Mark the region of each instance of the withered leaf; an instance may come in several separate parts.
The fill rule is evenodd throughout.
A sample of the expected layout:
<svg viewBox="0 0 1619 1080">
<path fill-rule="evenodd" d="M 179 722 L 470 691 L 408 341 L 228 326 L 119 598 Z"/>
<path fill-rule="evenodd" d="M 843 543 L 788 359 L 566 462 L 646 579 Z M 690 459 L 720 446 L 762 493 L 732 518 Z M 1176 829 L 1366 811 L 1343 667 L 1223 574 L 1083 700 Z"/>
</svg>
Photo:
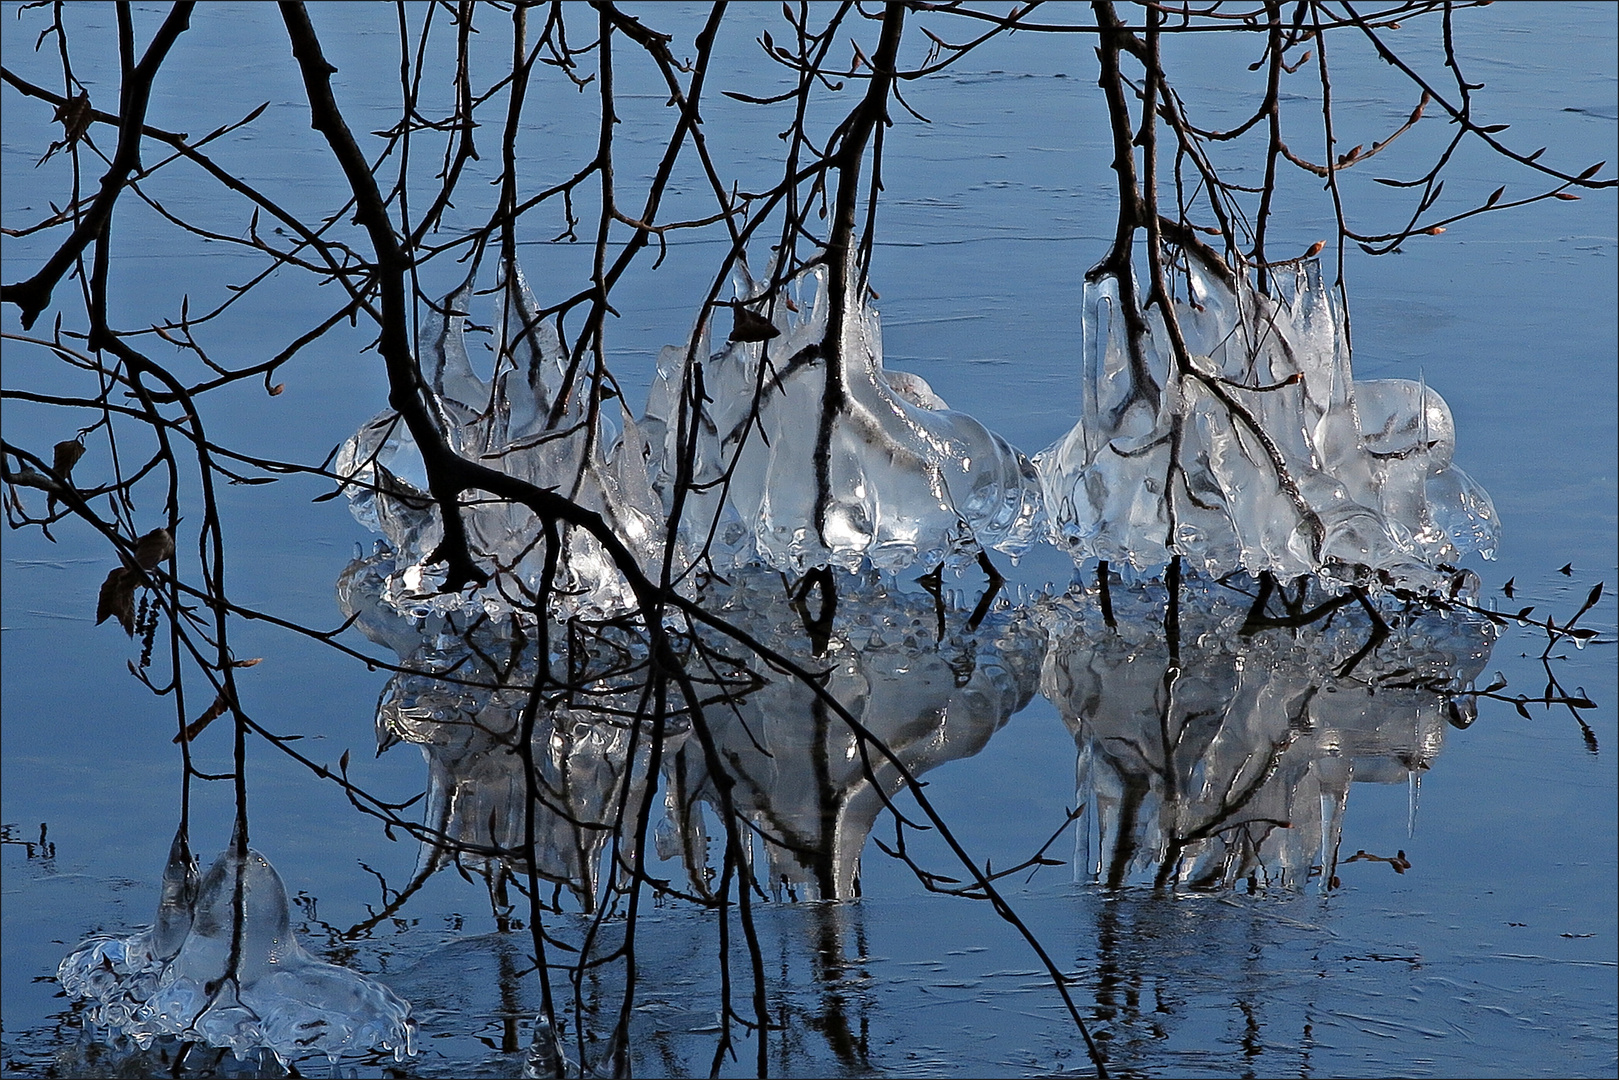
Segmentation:
<svg viewBox="0 0 1619 1080">
<path fill-rule="evenodd" d="M 53 451 L 53 461 L 51 469 L 56 478 L 65 482 L 69 479 L 73 467 L 86 451 L 85 445 L 76 440 L 66 440 L 55 444 Z"/>
<path fill-rule="evenodd" d="M 169 558 L 175 552 L 175 545 L 172 537 L 166 528 L 158 528 L 142 536 L 136 543 L 135 552 L 136 563 L 143 569 L 150 570 L 156 568 L 159 563 Z"/>
<path fill-rule="evenodd" d="M 88 92 L 83 92 L 68 100 L 56 108 L 53 120 L 63 124 L 67 144 L 76 143 L 88 129 L 92 119 L 92 111 Z"/>
<path fill-rule="evenodd" d="M 109 617 L 116 617 L 128 636 L 133 636 L 135 616 L 134 594 L 142 579 L 138 571 L 120 566 L 110 572 L 101 587 L 98 600 L 96 623 L 98 625 Z"/>
<path fill-rule="evenodd" d="M 735 342 L 760 342 L 769 340 L 779 336 L 780 330 L 768 319 L 739 305 L 733 307 L 733 328 L 728 340 Z"/>
</svg>

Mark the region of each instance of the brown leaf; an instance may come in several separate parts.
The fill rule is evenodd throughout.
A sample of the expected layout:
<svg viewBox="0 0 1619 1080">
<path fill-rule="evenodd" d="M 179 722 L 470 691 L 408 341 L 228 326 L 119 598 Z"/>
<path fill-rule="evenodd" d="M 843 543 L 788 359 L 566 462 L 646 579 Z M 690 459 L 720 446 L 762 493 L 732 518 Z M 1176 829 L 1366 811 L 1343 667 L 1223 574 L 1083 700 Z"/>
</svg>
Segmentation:
<svg viewBox="0 0 1619 1080">
<path fill-rule="evenodd" d="M 142 536 L 137 542 L 135 548 L 135 561 L 142 569 L 149 570 L 154 569 L 161 562 L 169 558 L 175 552 L 175 545 L 172 537 L 166 528 L 158 528 Z"/>
<path fill-rule="evenodd" d="M 1324 248 L 1326 242 L 1323 240 L 1317 240 L 1305 253 L 1303 258 L 1312 258 L 1320 254 Z"/>
<path fill-rule="evenodd" d="M 77 96 L 69 99 L 57 107 L 53 120 L 63 123 L 67 144 L 76 143 L 88 129 L 93 117 L 88 92 L 82 92 Z"/>
<path fill-rule="evenodd" d="M 98 625 L 109 617 L 116 617 L 128 636 L 133 636 L 135 611 L 134 594 L 142 579 L 138 571 L 121 566 L 110 571 L 100 590 L 98 601 L 96 624 Z"/>
<path fill-rule="evenodd" d="M 232 661 L 231 666 L 235 668 L 248 668 L 256 665 L 262 662 L 261 656 L 252 658 Z"/>
<path fill-rule="evenodd" d="M 285 383 L 278 383 L 268 388 L 268 392 L 270 396 L 278 396 L 285 391 Z"/>
<path fill-rule="evenodd" d="M 68 481 L 73 467 L 86 451 L 85 445 L 76 440 L 66 440 L 55 444 L 53 451 L 53 460 L 51 471 L 59 480 Z"/>
<path fill-rule="evenodd" d="M 768 319 L 738 304 L 733 307 L 733 328 L 728 340 L 735 342 L 760 342 L 769 340 L 779 336 L 780 330 Z"/>
</svg>

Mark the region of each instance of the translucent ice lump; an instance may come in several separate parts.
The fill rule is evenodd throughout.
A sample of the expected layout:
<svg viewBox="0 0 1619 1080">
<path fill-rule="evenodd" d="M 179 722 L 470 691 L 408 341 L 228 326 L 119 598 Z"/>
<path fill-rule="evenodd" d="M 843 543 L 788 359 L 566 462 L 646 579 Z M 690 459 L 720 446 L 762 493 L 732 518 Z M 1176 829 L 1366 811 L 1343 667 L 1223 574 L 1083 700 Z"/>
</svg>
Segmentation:
<svg viewBox="0 0 1619 1080">
<path fill-rule="evenodd" d="M 163 1035 L 232 1050 L 241 1058 L 264 1048 L 284 1062 L 311 1055 L 339 1056 L 380 1046 L 399 1060 L 415 1052 L 410 1007 L 383 985 L 347 969 L 316 960 L 301 948 L 290 928 L 290 903 L 280 876 L 263 856 L 250 849 L 244 858 L 233 844 L 200 879 L 182 838 L 176 837 L 167 866 L 155 926 L 124 938 L 96 935 L 62 961 L 57 975 L 69 996 L 90 998 L 89 1021 L 121 1031 L 143 1049 Z"/>
<path fill-rule="evenodd" d="M 1353 381 L 1346 329 L 1314 259 L 1276 275 L 1276 296 L 1261 294 L 1246 279 L 1213 272 L 1192 258 L 1187 271 L 1187 294 L 1174 308 L 1196 371 L 1176 375 L 1161 311 L 1144 312 L 1145 332 L 1132 336 L 1122 311 L 1117 278 L 1105 276 L 1085 287 L 1081 420 L 1064 438 L 1037 456 L 1053 540 L 1077 560 L 1100 558 L 1145 568 L 1178 553 L 1209 574 L 1268 571 L 1284 577 L 1317 572 L 1342 581 L 1434 587 L 1440 566 L 1472 551 L 1493 558 L 1499 524 L 1489 495 L 1454 464 L 1455 430 L 1449 409 L 1434 390 L 1407 380 Z"/>
<path fill-rule="evenodd" d="M 774 567 L 798 572 L 821 565 L 857 570 L 865 560 L 882 571 L 954 562 L 990 547 L 1017 557 L 1038 537 L 1043 504 L 1037 475 L 1026 457 L 969 415 L 951 410 L 918 376 L 883 370 L 880 320 L 856 281 L 829 282 L 826 267 L 814 264 L 773 294 L 740 269 L 736 286 L 738 303 L 770 320 L 777 334 L 767 340 L 733 340 L 711 356 L 707 318 L 692 343 L 663 350 L 644 420 L 656 483 L 671 506 L 684 442 L 696 448 L 679 531 L 691 553 L 713 539 L 711 551 L 723 564 L 757 558 Z M 831 289 L 842 289 L 847 313 L 836 358 L 825 356 Z M 842 403 L 829 411 L 825 403 L 829 374 L 843 385 Z M 683 426 L 681 401 L 698 404 L 695 437 Z M 825 466 L 816 461 L 823 425 L 829 425 Z M 820 492 L 818 476 L 824 467 L 829 490 Z"/>
<path fill-rule="evenodd" d="M 465 341 L 473 278 L 446 297 L 421 334 L 425 395 L 451 448 L 471 460 L 564 495 L 601 516 L 647 571 L 655 573 L 661 559 L 662 509 L 648 482 L 643 443 L 635 423 L 620 405 L 603 406 L 586 364 L 573 371 L 553 325 L 543 319 L 520 271 L 512 266 L 502 274 L 496 324 L 500 329 L 493 377 L 486 381 L 472 368 Z M 420 615 L 467 605 L 468 597 L 440 593 L 444 573 L 430 561 L 444 534 L 438 508 L 430 497 L 421 455 L 398 413 L 388 409 L 367 423 L 341 447 L 334 468 L 347 480 L 351 511 L 362 524 L 385 535 L 399 555 L 400 570 L 385 599 L 398 609 Z M 542 525 L 526 507 L 468 492 L 461 506 L 474 558 L 494 576 L 470 601 L 492 614 L 530 609 L 546 561 Z M 553 614 L 614 614 L 631 605 L 630 589 L 593 536 L 564 525 Z"/>
</svg>

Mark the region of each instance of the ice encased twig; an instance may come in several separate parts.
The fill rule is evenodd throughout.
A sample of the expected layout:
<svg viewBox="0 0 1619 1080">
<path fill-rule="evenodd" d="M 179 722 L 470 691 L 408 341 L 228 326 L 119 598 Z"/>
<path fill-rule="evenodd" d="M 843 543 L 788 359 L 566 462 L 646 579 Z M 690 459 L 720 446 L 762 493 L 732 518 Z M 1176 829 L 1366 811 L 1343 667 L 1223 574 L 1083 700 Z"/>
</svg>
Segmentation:
<svg viewBox="0 0 1619 1080">
<path fill-rule="evenodd" d="M 1044 486 L 1052 539 L 1077 561 L 1098 557 L 1143 568 L 1182 554 L 1195 568 L 1217 575 L 1239 569 L 1280 575 L 1319 574 L 1342 581 L 1432 587 L 1441 580 L 1438 567 L 1472 551 L 1493 558 L 1499 521 L 1487 493 L 1453 463 L 1454 425 L 1444 400 L 1423 384 L 1400 380 L 1353 381 L 1346 327 L 1313 259 L 1276 273 L 1274 295 L 1261 294 L 1244 276 L 1227 277 L 1188 257 L 1187 295 L 1174 303 L 1194 371 L 1179 370 L 1159 308 L 1144 311 L 1145 332 L 1132 337 L 1123 314 L 1117 278 L 1106 274 L 1085 287 L 1081 419 L 1067 436 L 1035 457 Z"/>
<path fill-rule="evenodd" d="M 241 855 L 234 845 L 221 854 L 198 883 L 195 868 L 179 836 L 172 847 L 155 926 L 122 939 L 98 936 L 87 940 L 60 964 L 58 976 L 69 996 L 91 998 L 89 1020 L 118 1030 L 144 1049 L 160 1037 L 171 1036 L 232 1050 L 241 1058 L 265 1048 L 283 1062 L 310 1055 L 340 1056 L 379 1045 L 400 1060 L 414 1052 L 415 1023 L 409 1005 L 380 983 L 345 968 L 319 961 L 303 950 L 290 929 L 290 905 L 284 884 L 270 863 L 255 850 Z"/>
<path fill-rule="evenodd" d="M 679 530 L 690 554 L 711 543 L 711 555 L 728 564 L 758 558 L 771 566 L 798 572 L 821 565 L 856 570 L 865 562 L 887 571 L 959 561 L 989 547 L 1017 558 L 1039 536 L 1043 506 L 1038 477 L 1028 459 L 972 416 L 949 409 L 917 375 L 883 370 L 880 320 L 857 281 L 829 282 L 826 266 L 816 264 L 798 274 L 773 295 L 740 267 L 735 294 L 750 310 L 761 305 L 780 335 L 766 342 L 732 341 L 710 356 L 707 318 L 692 343 L 663 350 L 644 419 L 657 484 L 671 507 L 685 438 L 696 449 Z M 831 288 L 843 289 L 846 315 L 835 358 L 826 353 Z M 822 423 L 828 421 L 826 499 L 818 520 L 818 455 Z M 842 403 L 827 417 L 828 364 L 843 385 Z M 694 440 L 683 424 L 698 426 Z"/>
<path fill-rule="evenodd" d="M 504 267 L 498 295 L 500 337 L 495 372 L 487 382 L 472 369 L 465 340 L 473 277 L 449 295 L 423 328 L 421 354 L 426 398 L 440 431 L 457 454 L 545 489 L 554 489 L 602 518 L 646 570 L 655 573 L 661 559 L 662 509 L 647 480 L 644 439 L 623 405 L 602 407 L 586 365 L 574 371 L 552 324 L 543 319 L 519 269 Z M 439 508 L 430 495 L 421 455 L 398 413 L 389 409 L 371 420 L 341 447 L 334 468 L 345 479 L 352 512 L 362 524 L 385 535 L 398 554 L 399 570 L 385 598 L 396 609 L 418 615 L 473 606 L 494 614 L 531 609 L 546 559 L 541 521 L 523 504 L 466 493 L 460 507 L 474 558 L 493 574 L 491 582 L 471 595 L 441 593 L 432 558 L 444 534 Z M 552 614 L 616 614 L 633 604 L 632 591 L 599 542 L 582 529 L 560 525 L 560 554 Z"/>
</svg>

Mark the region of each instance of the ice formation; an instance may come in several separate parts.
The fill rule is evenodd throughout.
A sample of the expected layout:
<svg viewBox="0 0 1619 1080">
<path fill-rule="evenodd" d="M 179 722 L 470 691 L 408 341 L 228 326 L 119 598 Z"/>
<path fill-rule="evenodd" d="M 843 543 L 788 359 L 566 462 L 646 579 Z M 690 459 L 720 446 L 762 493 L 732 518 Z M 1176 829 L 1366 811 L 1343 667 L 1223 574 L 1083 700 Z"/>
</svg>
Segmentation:
<svg viewBox="0 0 1619 1080">
<path fill-rule="evenodd" d="M 1080 420 L 1068 434 L 1031 461 L 968 414 L 951 410 L 920 376 L 883 369 L 880 321 L 857 281 L 830 282 L 828 266 L 815 262 L 775 290 L 737 268 L 732 339 L 712 354 L 707 315 L 689 345 L 662 351 L 644 417 L 638 422 L 570 361 L 514 266 L 502 271 L 495 370 L 488 382 L 473 371 L 465 341 L 472 277 L 447 298 L 422 335 L 426 396 L 453 450 L 598 511 L 649 576 L 658 578 L 668 517 L 680 503 L 678 566 L 706 554 L 719 571 L 758 562 L 797 574 L 816 567 L 893 571 L 958 563 L 989 548 L 1015 557 L 1047 538 L 1081 562 L 1095 558 L 1146 569 L 1181 555 L 1188 567 L 1214 576 L 1240 570 L 1288 579 L 1310 573 L 1344 584 L 1432 589 L 1446 585 L 1450 566 L 1469 552 L 1493 557 L 1498 524 L 1491 498 L 1454 462 L 1455 424 L 1442 397 L 1419 381 L 1353 379 L 1345 325 L 1313 259 L 1278 271 L 1269 296 L 1241 276 L 1188 255 L 1176 315 L 1190 358 L 1176 363 L 1160 308 L 1127 319 L 1116 277 L 1102 276 L 1085 287 Z M 475 560 L 495 572 L 488 587 L 446 596 L 433 560 L 443 532 L 417 450 L 398 415 L 388 410 L 343 445 L 336 461 L 358 519 L 387 537 L 400 563 L 384 594 L 392 608 L 418 616 L 467 608 L 496 615 L 532 608 L 547 549 L 538 519 L 522 505 L 468 495 L 462 504 Z M 566 526 L 551 615 L 612 615 L 633 607 L 631 589 L 594 538 Z M 834 291 L 841 289 L 846 316 L 834 348 L 827 343 Z"/>
<path fill-rule="evenodd" d="M 865 563 L 887 572 L 959 561 L 989 547 L 1017 558 L 1039 535 L 1043 504 L 1038 478 L 1027 458 L 971 416 L 948 409 L 920 376 L 883 370 L 880 320 L 855 280 L 830 282 L 824 264 L 807 267 L 775 294 L 739 269 L 735 302 L 749 313 L 761 307 L 778 334 L 765 340 L 733 340 L 710 356 L 708 318 L 688 346 L 663 350 L 644 419 L 656 483 L 670 504 L 682 457 L 682 437 L 696 447 L 679 533 L 693 553 L 713 538 L 713 557 L 732 564 L 757 558 L 776 568 L 798 572 L 827 565 L 855 571 Z M 826 355 L 831 288 L 843 290 L 846 315 L 835 358 Z M 824 425 L 828 425 L 825 506 L 820 506 L 818 450 Z M 681 400 L 698 400 L 695 440 L 681 423 Z M 842 383 L 842 403 L 826 405 L 829 375 Z"/>
<path fill-rule="evenodd" d="M 1307 636 L 1283 629 L 1244 634 L 1248 598 L 1196 578 L 1185 585 L 1177 651 L 1172 654 L 1163 624 L 1165 595 L 1156 586 L 1114 587 L 1111 599 L 1116 626 L 1108 627 L 1094 593 L 1076 592 L 1038 602 L 1038 618 L 1050 637 L 1040 689 L 1054 703 L 1077 742 L 1078 800 L 1085 808 L 1075 869 L 1112 886 L 1148 882 L 1223 889 L 1248 880 L 1276 888 L 1330 887 L 1337 873 L 1343 819 L 1351 782 L 1408 783 L 1413 790 L 1443 746 L 1445 729 L 1470 723 L 1475 709 L 1470 687 L 1489 659 L 1494 633 L 1486 620 L 1436 612 L 1413 617 L 1375 651 L 1357 658 L 1367 642 L 1364 622 L 1313 625 Z"/>
<path fill-rule="evenodd" d="M 284 1062 L 311 1055 L 324 1055 L 333 1060 L 380 1045 L 398 1060 L 415 1053 L 410 1006 L 384 986 L 351 970 L 316 960 L 300 947 L 290 928 L 290 903 L 280 876 L 262 855 L 249 849 L 244 859 L 233 844 L 200 879 L 182 837 L 176 836 L 165 871 L 155 926 L 123 938 L 101 935 L 86 940 L 60 964 L 58 976 L 69 997 L 90 999 L 89 1022 L 118 1030 L 144 1049 L 166 1035 L 231 1050 L 243 1058 L 263 1048 Z"/>
<path fill-rule="evenodd" d="M 474 277 L 450 294 L 423 328 L 421 361 L 426 395 L 451 449 L 476 462 L 565 495 L 601 516 L 643 567 L 655 575 L 661 559 L 662 508 L 648 483 L 644 445 L 635 422 L 620 405 L 596 405 L 607 397 L 593 384 L 587 364 L 573 373 L 554 327 L 543 319 L 519 269 L 503 271 L 496 323 L 500 330 L 494 374 L 487 382 L 471 366 L 465 338 Z M 473 597 L 442 594 L 443 572 L 431 559 L 444 534 L 438 508 L 429 495 L 422 457 L 400 416 L 390 408 L 371 420 L 341 447 L 334 468 L 346 481 L 351 510 L 361 523 L 387 537 L 400 559 L 400 571 L 389 584 L 388 602 L 398 609 L 420 615 L 470 606 L 495 614 L 531 608 L 546 557 L 541 524 L 525 506 L 467 493 L 461 502 L 473 556 L 494 575 Z M 597 540 L 581 530 L 564 525 L 553 614 L 613 614 L 631 605 L 630 589 Z"/>
<path fill-rule="evenodd" d="M 1174 305 L 1194 370 L 1177 373 L 1160 309 L 1146 311 L 1144 332 L 1130 333 L 1114 276 L 1086 283 L 1081 418 L 1067 436 L 1037 456 L 1053 539 L 1079 562 L 1093 557 L 1147 568 L 1180 553 L 1192 566 L 1215 576 L 1238 569 L 1280 575 L 1321 574 L 1343 582 L 1431 588 L 1442 582 L 1440 567 L 1472 551 L 1492 558 L 1499 524 L 1489 495 L 1452 462 L 1456 436 L 1449 409 L 1434 390 L 1407 380 L 1353 381 L 1346 328 L 1313 259 L 1277 273 L 1274 298 L 1188 258 L 1187 295 Z"/>
</svg>

